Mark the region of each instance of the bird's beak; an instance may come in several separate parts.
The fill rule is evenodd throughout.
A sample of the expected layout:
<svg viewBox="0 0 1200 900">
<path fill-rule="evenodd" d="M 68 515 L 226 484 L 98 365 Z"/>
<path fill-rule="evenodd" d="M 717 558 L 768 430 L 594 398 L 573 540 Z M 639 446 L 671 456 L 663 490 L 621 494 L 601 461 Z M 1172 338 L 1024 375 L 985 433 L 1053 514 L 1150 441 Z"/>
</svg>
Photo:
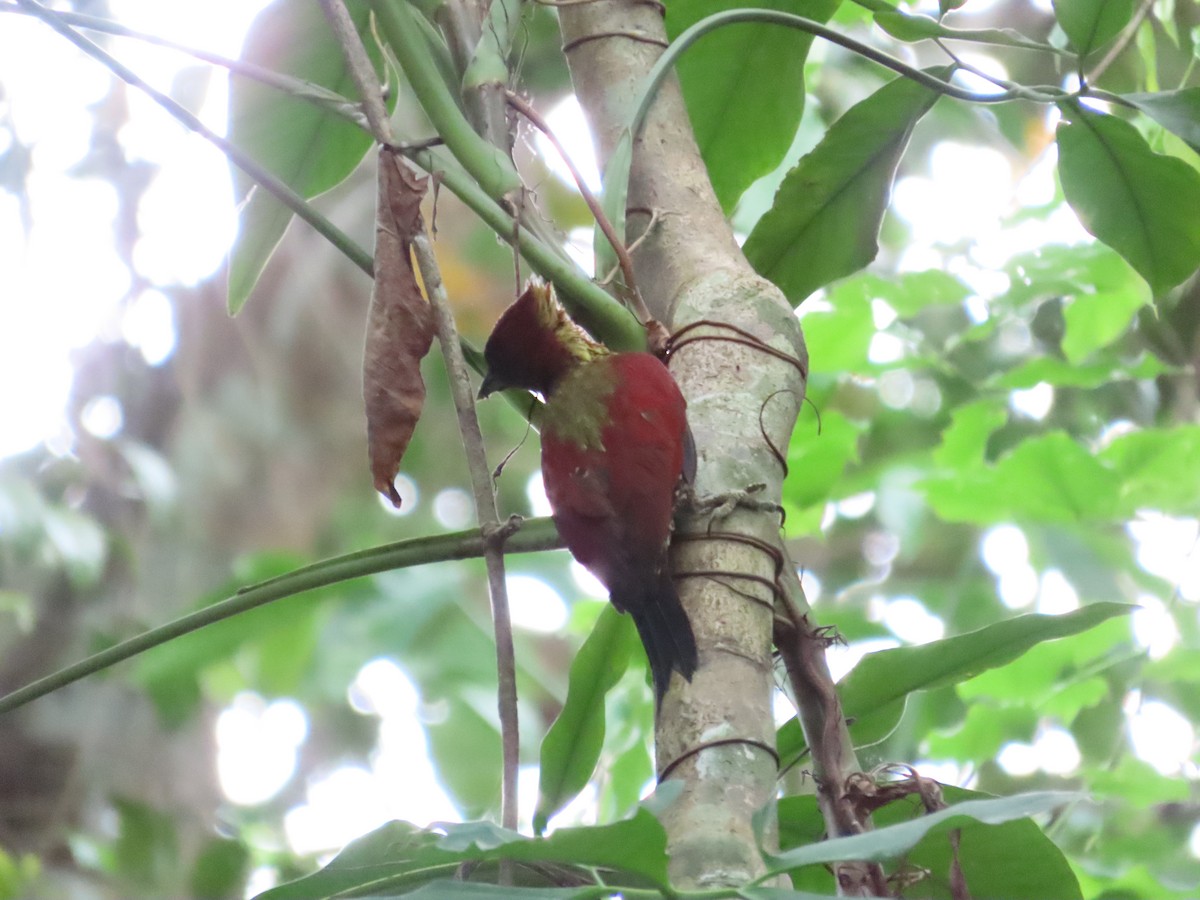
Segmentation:
<svg viewBox="0 0 1200 900">
<path fill-rule="evenodd" d="M 496 391 L 501 390 L 505 387 L 494 375 L 490 370 L 484 377 L 477 396 L 477 399 L 483 400 Z"/>
</svg>

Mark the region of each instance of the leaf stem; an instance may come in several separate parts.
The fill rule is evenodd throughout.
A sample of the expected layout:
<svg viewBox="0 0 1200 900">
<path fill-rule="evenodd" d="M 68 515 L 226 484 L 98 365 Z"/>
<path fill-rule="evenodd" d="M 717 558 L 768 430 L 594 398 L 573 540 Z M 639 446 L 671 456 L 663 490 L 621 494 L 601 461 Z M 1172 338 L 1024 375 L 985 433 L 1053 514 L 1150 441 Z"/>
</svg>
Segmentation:
<svg viewBox="0 0 1200 900">
<path fill-rule="evenodd" d="M 555 285 L 573 317 L 610 347 L 621 350 L 645 348 L 645 334 L 633 315 L 586 275 L 574 262 L 561 256 L 526 229 L 515 229 L 512 214 L 489 196 L 455 160 L 446 158 L 427 147 L 401 147 L 397 148 L 420 167 L 438 179 L 503 239 L 517 247 L 537 272 Z"/>
<path fill-rule="evenodd" d="M 324 560 L 242 589 L 227 599 L 130 638 L 10 693 L 0 699 L 0 714 L 13 710 L 52 692 L 179 637 L 260 606 L 311 590 L 369 575 L 434 562 L 478 558 L 484 554 L 487 542 L 477 528 L 462 531 L 401 541 Z M 518 532 L 508 539 L 506 546 L 509 553 L 530 552 L 557 548 L 562 545 L 550 518 L 539 518 L 526 521 Z"/>
<path fill-rule="evenodd" d="M 569 170 L 585 202 L 616 255 L 628 289 L 634 298 L 634 312 L 641 321 L 647 322 L 653 318 L 647 308 L 637 288 L 633 264 L 628 250 L 605 213 L 601 203 L 587 185 L 582 174 L 546 121 L 531 105 L 514 92 L 508 91 L 506 95 L 508 103 L 547 137 Z"/>
<path fill-rule="evenodd" d="M 412 240 L 412 248 L 431 308 L 462 436 L 480 531 L 487 538 L 484 548 L 497 657 L 499 718 L 501 727 L 503 767 L 501 802 L 502 827 L 517 829 L 518 801 L 519 734 L 514 643 L 505 576 L 504 540 L 508 535 L 502 535 L 493 481 L 476 412 L 474 392 L 441 273 L 427 228 L 422 221 Z M 391 143 L 391 130 L 386 114 L 386 107 L 365 49 L 343 0 L 320 0 L 363 100 L 365 112 L 378 141 L 385 146 Z M 379 165 L 412 165 L 389 150 L 379 153 Z"/>
<path fill-rule="evenodd" d="M 311 103 L 349 121 L 365 130 L 367 124 L 351 100 L 318 84 L 275 71 L 248 61 L 229 58 L 149 33 L 129 28 L 117 22 L 99 17 L 64 11 L 54 11 L 60 21 L 80 28 L 126 38 L 173 50 L 214 66 L 228 70 L 231 74 L 249 79 Z M 12 13 L 30 16 L 35 15 L 31 10 L 20 7 L 15 3 L 0 3 L 0 13 Z"/>
<path fill-rule="evenodd" d="M 47 9 L 34 0 L 16 0 L 20 5 L 90 56 L 97 60 L 123 81 L 141 90 L 185 126 L 215 145 L 228 159 L 293 212 L 307 222 L 364 272 L 371 274 L 373 264 L 371 256 L 283 181 L 227 140 L 207 127 L 193 114 L 172 98 L 155 89 L 130 69 L 61 19 L 57 12 Z"/>
<path fill-rule="evenodd" d="M 429 48 L 424 44 L 415 17 L 420 14 L 406 0 L 372 0 L 371 6 L 374 10 L 382 33 L 398 60 L 422 108 L 444 143 L 490 197 L 501 202 L 512 202 L 524 187 L 511 161 L 503 151 L 476 133 L 460 108 L 456 99 L 440 76 Z"/>
</svg>

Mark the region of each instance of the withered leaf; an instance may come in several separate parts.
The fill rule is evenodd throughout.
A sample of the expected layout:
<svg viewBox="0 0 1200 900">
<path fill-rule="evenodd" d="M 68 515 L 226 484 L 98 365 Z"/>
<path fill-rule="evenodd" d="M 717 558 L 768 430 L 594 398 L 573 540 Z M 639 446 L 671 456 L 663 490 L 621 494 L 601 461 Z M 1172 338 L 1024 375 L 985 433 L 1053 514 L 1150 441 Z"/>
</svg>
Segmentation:
<svg viewBox="0 0 1200 900">
<path fill-rule="evenodd" d="M 434 331 L 432 310 L 419 289 L 410 254 L 411 237 L 422 227 L 420 207 L 428 179 L 417 175 L 391 149 L 381 148 L 378 161 L 378 188 L 374 280 L 365 341 L 363 376 L 369 459 L 375 488 L 388 497 L 397 508 L 402 503 L 393 483 L 423 407 L 426 391 L 419 364 L 430 349 Z"/>
</svg>

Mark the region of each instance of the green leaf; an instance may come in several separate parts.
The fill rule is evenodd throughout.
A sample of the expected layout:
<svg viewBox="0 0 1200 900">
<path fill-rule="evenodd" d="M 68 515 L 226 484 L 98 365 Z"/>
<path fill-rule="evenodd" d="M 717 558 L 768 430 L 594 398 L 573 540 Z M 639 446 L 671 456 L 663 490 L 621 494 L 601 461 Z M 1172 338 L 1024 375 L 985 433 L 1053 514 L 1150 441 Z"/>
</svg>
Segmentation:
<svg viewBox="0 0 1200 900">
<path fill-rule="evenodd" d="M 571 888 L 533 888 L 525 886 L 504 886 L 492 884 L 466 882 L 459 880 L 437 880 L 423 885 L 416 890 L 384 896 L 400 896 L 425 900 L 570 900 L 577 897 L 595 897 L 594 886 Z"/>
<path fill-rule="evenodd" d="M 442 782 L 458 806 L 468 815 L 481 815 L 500 806 L 501 753 L 500 736 L 495 723 L 486 719 L 460 696 L 448 696 L 441 699 L 449 707 L 446 716 L 438 721 L 426 724 L 430 753 Z"/>
<path fill-rule="evenodd" d="M 838 686 L 845 716 L 855 721 L 850 729 L 856 745 L 874 744 L 888 735 L 899 721 L 906 697 L 914 691 L 929 690 L 966 681 L 984 672 L 1008 664 L 1041 643 L 1081 633 L 1113 617 L 1130 613 L 1134 607 L 1117 603 L 1095 603 L 1066 614 L 1054 616 L 1036 614 L 1017 617 L 962 635 L 920 645 L 889 649 L 866 655 Z M 777 742 L 781 758 L 791 760 L 806 745 L 795 718 L 779 729 Z"/>
<path fill-rule="evenodd" d="M 998 388 L 1025 389 L 1043 382 L 1053 385 L 1088 388 L 1092 388 L 1122 380 L 1136 380 L 1151 379 L 1173 370 L 1154 356 L 1145 353 L 1132 367 L 1124 366 L 1102 361 L 1073 364 L 1063 359 L 1043 356 L 1028 360 L 1005 373 L 990 383 Z"/>
<path fill-rule="evenodd" d="M 892 306 L 901 317 L 911 317 L 928 307 L 957 304 L 967 299 L 973 293 L 961 280 L 943 270 L 928 270 L 919 272 L 911 272 L 887 279 L 879 279 L 878 296 Z"/>
<path fill-rule="evenodd" d="M 912 14 L 891 8 L 874 13 L 874 19 L 880 28 L 896 39 L 907 42 L 914 42 L 937 38 L 1043 51 L 1052 53 L 1060 52 L 1050 45 L 1030 39 L 1014 29 L 957 29 L 948 27 L 926 15 Z M 962 6 L 967 0 L 943 0 L 942 12 Z"/>
<path fill-rule="evenodd" d="M 1133 14 L 1134 0 L 1054 0 L 1053 5 L 1056 17 L 1072 46 L 1081 58 L 1106 44 L 1118 35 L 1129 22 Z"/>
<path fill-rule="evenodd" d="M 1152 299 L 1142 284 L 1130 284 L 1129 289 L 1102 293 L 1075 293 L 1063 309 L 1065 332 L 1061 345 L 1064 354 L 1071 363 L 1080 363 L 1095 351 L 1107 346 L 1125 333 L 1137 312 Z"/>
<path fill-rule="evenodd" d="M 113 802 L 118 814 L 119 830 L 114 846 L 116 864 L 121 875 L 135 883 L 150 887 L 167 883 L 178 865 L 179 847 L 175 823 L 171 815 L 154 809 L 142 803 L 130 800 L 117 799 Z"/>
<path fill-rule="evenodd" d="M 928 834 L 942 834 L 956 827 L 968 826 L 972 821 L 987 824 L 999 824 L 1047 812 L 1078 798 L 1078 794 L 1066 792 L 1038 792 L 993 799 L 971 800 L 956 804 L 938 812 L 862 834 L 828 840 L 774 855 L 764 854 L 769 874 L 779 874 L 790 869 L 847 860 L 881 860 L 892 859 L 907 853 Z"/>
<path fill-rule="evenodd" d="M 992 433 L 1007 421 L 1007 412 L 1003 403 L 993 399 L 984 399 L 958 407 L 952 414 L 950 425 L 943 431 L 941 444 L 934 454 L 934 461 L 941 467 L 961 469 L 980 462 L 984 459 L 987 443 Z"/>
<path fill-rule="evenodd" d="M 593 629 L 571 664 L 566 703 L 541 744 L 539 795 L 533 825 L 535 833 L 543 833 L 549 818 L 562 809 L 586 787 L 599 759 L 605 736 L 605 698 L 626 670 L 637 639 L 631 619 L 621 614 L 610 604 L 606 604 Z"/>
<path fill-rule="evenodd" d="M 1157 296 L 1189 277 L 1200 264 L 1200 218 L 1194 211 L 1200 208 L 1200 173 L 1179 159 L 1154 153 L 1134 126 L 1113 116 L 1101 115 L 1072 106 L 1063 110 L 1074 121 L 1060 123 L 1057 134 L 1060 176 L 1066 198 L 1088 231 L 1118 252 L 1145 278 Z"/>
<path fill-rule="evenodd" d="M 813 36 L 796 29 L 757 23 L 741 23 L 718 29 L 700 41 L 681 57 L 676 67 L 693 129 L 717 197 L 727 213 L 750 184 L 781 164 L 799 125 L 805 102 L 804 67 Z M 799 13 L 812 20 L 824 23 L 838 6 L 838 0 L 807 0 L 800 9 L 793 0 L 766 0 L 762 2 L 738 2 L 734 0 L 690 0 L 686 3 L 667 3 L 666 28 L 672 40 L 690 26 L 715 13 L 744 6 Z"/>
<path fill-rule="evenodd" d="M 190 896 L 199 900 L 216 900 L 241 894 L 241 889 L 249 869 L 250 854 L 246 846 L 239 841 L 220 837 L 209 840 L 196 858 L 190 878 Z"/>
<path fill-rule="evenodd" d="M 851 732 L 856 744 L 870 744 L 882 739 L 893 729 L 902 711 L 904 698 L 914 691 L 929 690 L 966 681 L 986 671 L 1004 666 L 1039 644 L 1086 631 L 1111 618 L 1132 612 L 1133 606 L 1115 603 L 1097 603 L 1057 616 L 1032 614 L 1001 621 L 969 633 L 917 646 L 905 646 L 868 654 L 838 686 L 846 715 L 855 719 Z"/>
<path fill-rule="evenodd" d="M 327 110 L 252 81 L 235 78 L 231 81 L 229 131 L 231 142 L 254 157 L 304 197 L 311 198 L 337 185 L 353 171 L 373 142 L 369 135 L 357 126 Z M 246 38 L 243 60 L 323 86 L 343 96 L 356 97 L 355 87 L 319 5 L 299 0 L 278 0 L 257 16 Z M 243 306 L 293 215 L 267 192 L 252 188 L 245 176 L 235 174 L 235 189 L 239 199 L 247 198 L 240 215 L 238 233 L 230 254 L 227 307 L 234 315 Z M 351 4 L 351 14 L 360 29 L 366 29 L 370 10 L 366 4 Z M 368 51 L 379 65 L 374 41 L 367 40 Z"/>
<path fill-rule="evenodd" d="M 888 204 L 893 176 L 916 122 L 934 105 L 939 95 L 904 78 L 897 78 L 846 112 L 830 128 L 819 145 L 784 178 L 771 209 L 763 215 L 744 244 L 744 253 L 757 271 L 780 287 L 795 306 L 818 288 L 856 271 L 876 258 L 878 231 Z M 942 78 L 948 69 L 929 70 Z"/>
<path fill-rule="evenodd" d="M 653 815 L 641 808 L 633 818 L 604 826 L 559 829 L 547 838 L 529 838 L 487 822 L 440 823 L 438 832 L 418 829 L 405 822 L 392 822 L 352 842 L 319 872 L 262 893 L 257 900 L 322 900 L 332 895 L 376 885 L 388 878 L 415 887 L 422 882 L 450 876 L 459 863 L 509 860 L 610 868 L 642 877 L 663 888 L 667 885 L 666 833 Z"/>
<path fill-rule="evenodd" d="M 1153 93 L 1136 93 L 1120 95 L 1122 99 L 1150 117 L 1165 129 L 1179 137 L 1200 154 L 1200 86 L 1178 90 Z"/>
<path fill-rule="evenodd" d="M 1058 431 L 1025 440 L 993 466 L 976 468 L 954 476 L 938 476 L 927 479 L 920 484 L 936 514 L 948 521 L 988 524 L 1003 520 L 1053 522 L 1081 522 L 1110 521 L 1116 515 L 1120 484 L 1119 477 L 1069 435 Z"/>
<path fill-rule="evenodd" d="M 1034 822 L 1025 817 L 991 825 L 971 821 L 961 827 L 959 857 L 965 879 L 973 897 L 1016 898 L 1023 900 L 1076 900 L 1081 897 L 1079 886 L 1063 853 Z M 952 847 L 940 831 L 925 837 L 905 855 L 905 861 L 911 868 L 929 870 L 931 877 L 913 888 L 912 895 L 949 900 L 951 895 L 945 882 L 952 858 Z M 785 797 L 778 804 L 781 847 L 787 849 L 819 839 L 824 831 L 824 824 L 814 796 Z M 920 807 L 913 803 L 894 802 L 872 814 L 876 826 L 888 826 L 920 818 Z M 992 799 L 986 794 L 942 784 L 943 798 L 949 803 Z M 1020 859 L 1022 865 L 1013 865 L 1011 861 Z"/>
<path fill-rule="evenodd" d="M 803 433 L 799 430 L 795 431 L 787 453 L 789 476 L 785 483 L 784 498 L 787 503 L 803 508 L 824 502 L 839 485 L 840 476 L 848 464 L 858 459 L 858 441 L 864 427 L 851 421 L 835 409 L 828 409 L 821 415 L 819 433 Z"/>
<path fill-rule="evenodd" d="M 1131 516 L 1140 508 L 1152 508 L 1168 513 L 1194 515 L 1200 503 L 1200 426 L 1189 425 L 1170 428 L 1142 430 L 1123 435 L 1113 440 L 1099 455 L 1100 460 L 1116 472 L 1120 479 L 1120 515 Z"/>
</svg>

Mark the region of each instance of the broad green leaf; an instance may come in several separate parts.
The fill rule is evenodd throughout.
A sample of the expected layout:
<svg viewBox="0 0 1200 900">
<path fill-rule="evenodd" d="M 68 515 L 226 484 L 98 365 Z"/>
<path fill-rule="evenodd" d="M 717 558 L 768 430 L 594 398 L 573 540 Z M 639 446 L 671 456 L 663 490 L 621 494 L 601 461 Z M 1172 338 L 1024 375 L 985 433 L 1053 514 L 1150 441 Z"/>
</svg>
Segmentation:
<svg viewBox="0 0 1200 900">
<path fill-rule="evenodd" d="M 1002 621 L 967 634 L 915 646 L 906 646 L 868 654 L 838 686 L 846 715 L 855 719 L 851 732 L 856 744 L 870 744 L 882 739 L 894 728 L 902 712 L 904 697 L 917 690 L 929 690 L 966 681 L 983 672 L 1004 666 L 1041 643 L 1073 635 L 1090 629 L 1108 619 L 1130 613 L 1134 607 L 1115 603 L 1098 603 L 1058 616 L 1031 614 Z"/>
<path fill-rule="evenodd" d="M 935 103 L 939 95 L 904 78 L 897 78 L 846 112 L 829 129 L 821 143 L 786 176 L 777 193 L 772 208 L 763 215 L 744 244 L 744 253 L 757 271 L 780 287 L 795 306 L 819 287 L 856 271 L 876 258 L 878 230 L 887 207 L 894 173 L 916 123 Z M 948 70 L 938 69 L 933 73 L 943 77 Z"/>
<path fill-rule="evenodd" d="M 784 488 L 784 502 L 800 509 L 824 503 L 839 486 L 840 477 L 848 464 L 858 459 L 858 442 L 864 427 L 853 422 L 835 409 L 828 409 L 820 417 L 819 431 L 797 429 L 787 450 L 788 474 Z"/>
<path fill-rule="evenodd" d="M 1090 388 L 1123 380 L 1136 380 L 1151 379 L 1173 370 L 1153 355 L 1145 354 L 1131 367 L 1104 362 L 1074 364 L 1062 359 L 1044 356 L 1028 360 L 996 378 L 991 384 L 997 387 L 1019 389 L 1030 388 L 1042 382 L 1054 385 Z"/>
<path fill-rule="evenodd" d="M 1157 296 L 1189 277 L 1200 265 L 1200 217 L 1194 212 L 1200 208 L 1200 173 L 1182 160 L 1154 153 L 1134 126 L 1116 117 L 1094 113 L 1078 107 L 1067 107 L 1063 112 L 1073 121 L 1060 123 L 1057 134 L 1060 176 L 1066 198 L 1088 231 L 1118 252 L 1144 277 Z"/>
<path fill-rule="evenodd" d="M 870 307 L 866 302 L 845 296 L 845 302 L 835 302 L 833 308 L 808 311 L 802 317 L 802 325 L 807 345 L 810 349 L 810 374 L 817 375 L 860 371 L 867 366 L 870 343 L 876 331 Z"/>
<path fill-rule="evenodd" d="M 1080 292 L 1071 297 L 1063 311 L 1066 329 L 1061 345 L 1064 354 L 1071 363 L 1079 364 L 1095 351 L 1107 346 L 1125 333 L 1138 310 L 1153 299 L 1143 285 L 1135 282 L 1126 290 L 1098 293 Z"/>
<path fill-rule="evenodd" d="M 972 821 L 961 826 L 959 858 L 971 896 L 1015 900 L 1078 900 L 1082 894 L 1063 852 L 1027 817 L 990 825 Z M 928 870 L 931 876 L 905 892 L 934 900 L 952 900 L 947 878 L 953 851 L 945 834 L 934 833 L 925 837 L 903 857 L 910 867 Z M 779 802 L 780 845 L 785 849 L 819 840 L 825 827 L 814 796 L 786 797 Z M 919 804 L 896 801 L 875 812 L 872 817 L 877 827 L 893 825 L 921 817 Z M 990 799 L 990 795 L 942 784 L 943 798 L 949 803 Z M 801 878 L 818 873 L 824 877 L 805 882 L 805 887 L 834 886 L 830 874 L 813 869 L 792 873 Z M 1022 865 L 1012 865 L 1014 859 L 1022 860 Z"/>
<path fill-rule="evenodd" d="M 595 895 L 594 886 L 571 888 L 536 888 L 525 886 L 503 886 L 494 884 L 466 882 L 459 880 L 446 879 L 429 882 L 414 890 L 379 896 L 400 896 L 425 900 L 570 900 L 577 897 L 591 897 Z"/>
<path fill-rule="evenodd" d="M 928 834 L 942 834 L 954 828 L 966 826 L 974 822 L 994 825 L 1048 812 L 1078 798 L 1078 794 L 1066 792 L 1037 792 L 992 799 L 967 800 L 934 813 L 858 835 L 833 839 L 776 854 L 764 854 L 769 874 L 779 874 L 790 869 L 847 860 L 881 860 L 892 859 L 907 853 Z"/>
<path fill-rule="evenodd" d="M 406 886 L 416 887 L 422 882 L 452 876 L 458 863 L 509 860 L 611 868 L 644 878 L 661 887 L 667 884 L 666 837 L 661 825 L 650 812 L 640 808 L 633 818 L 604 826 L 559 829 L 546 838 L 529 838 L 487 822 L 440 823 L 437 831 L 418 829 L 408 823 L 393 821 L 347 845 L 327 866 L 308 876 L 260 894 L 258 900 L 322 900 L 336 894 L 374 885 L 385 879 L 407 879 Z"/>
<path fill-rule="evenodd" d="M 907 695 L 917 690 L 929 690 L 966 681 L 986 671 L 1006 665 L 1039 644 L 1083 632 L 1113 617 L 1131 612 L 1131 605 L 1099 602 L 1059 616 L 1033 614 L 1005 620 L 970 633 L 917 646 L 906 646 L 868 654 L 837 686 L 846 718 L 855 720 L 850 730 L 857 745 L 875 743 L 887 736 L 899 721 Z M 777 743 L 781 758 L 789 762 L 805 745 L 797 720 L 792 719 L 778 730 Z"/>
<path fill-rule="evenodd" d="M 442 782 L 457 804 L 468 816 L 480 815 L 499 807 L 501 780 L 501 753 L 500 736 L 495 723 L 486 719 L 475 709 L 458 696 L 449 696 L 442 699 L 447 705 L 446 715 L 438 721 L 426 724 L 430 753 Z"/>
<path fill-rule="evenodd" d="M 1124 94 L 1120 97 L 1131 104 L 1200 153 L 1200 86 L 1178 90 L 1153 93 L 1142 93 Z"/>
<path fill-rule="evenodd" d="M 928 270 L 924 271 L 904 273 L 896 277 L 879 280 L 878 296 L 892 306 L 901 317 L 912 317 L 927 307 L 962 303 L 971 294 L 971 290 L 955 276 L 941 270 Z"/>
<path fill-rule="evenodd" d="M 1050 45 L 1032 40 L 1013 28 L 961 29 L 951 28 L 926 15 L 912 14 L 896 9 L 888 9 L 874 13 L 874 18 L 879 27 L 896 39 L 907 42 L 914 42 L 937 38 L 1035 50 L 1052 53 L 1062 52 Z M 948 3 L 943 0 L 943 12 L 961 6 L 967 0 L 952 0 Z"/>
<path fill-rule="evenodd" d="M 1133 14 L 1134 0 L 1054 0 L 1053 6 L 1057 20 L 1070 41 L 1074 50 L 1082 57 L 1103 46 L 1116 37 L 1129 22 Z"/>
<path fill-rule="evenodd" d="M 1064 432 L 1053 432 L 1026 440 L 992 466 L 981 467 L 952 477 L 938 476 L 927 479 L 920 484 L 935 512 L 948 521 L 988 524 L 998 521 L 1082 522 L 1109 521 L 1116 515 L 1121 480 L 1085 448 Z"/>
<path fill-rule="evenodd" d="M 133 800 L 117 798 L 112 802 L 118 814 L 118 833 L 113 845 L 113 861 L 120 875 L 130 882 L 148 887 L 163 883 L 178 866 L 180 852 L 176 823 L 170 814 Z"/>
<path fill-rule="evenodd" d="M 1032 741 L 1038 724 L 1038 713 L 1028 706 L 1005 706 L 994 702 L 978 701 L 967 706 L 965 718 L 953 730 L 939 729 L 929 734 L 922 748 L 922 753 L 933 759 L 949 759 L 983 761 L 993 759 L 1004 745 L 1012 741 Z"/>
<path fill-rule="evenodd" d="M 1187 781 L 1181 778 L 1162 775 L 1148 763 L 1124 754 L 1115 765 L 1095 768 L 1086 774 L 1086 782 L 1090 791 L 1101 797 L 1118 797 L 1134 808 L 1147 809 L 1168 803 L 1187 803 L 1191 792 Z"/>
<path fill-rule="evenodd" d="M 780 165 L 798 128 L 805 102 L 804 66 L 813 37 L 797 29 L 766 24 L 740 23 L 719 29 L 700 40 L 681 57 L 676 67 L 692 126 L 716 195 L 727 213 L 752 182 Z M 837 9 L 839 0 L 766 0 L 762 2 L 739 2 L 735 0 L 691 0 L 685 3 L 667 3 L 666 28 L 671 39 L 711 14 L 741 7 L 756 7 L 796 13 L 822 23 Z"/>
<path fill-rule="evenodd" d="M 1182 425 L 1172 428 L 1148 429 L 1123 435 L 1113 440 L 1099 455 L 1099 459 L 1117 473 L 1120 479 L 1120 510 L 1122 515 L 1131 516 L 1140 508 L 1153 508 L 1169 513 L 1194 515 L 1200 507 L 1200 425 Z"/>
<path fill-rule="evenodd" d="M 313 197 L 330 189 L 350 175 L 373 142 L 366 131 L 327 110 L 258 83 L 236 77 L 230 83 L 229 140 L 256 159 L 304 197 Z M 301 0 L 278 0 L 258 15 L 249 32 L 241 58 L 246 61 L 320 85 L 346 97 L 356 97 L 352 79 L 346 71 L 342 55 L 319 5 Z M 236 314 L 248 298 L 265 265 L 294 215 L 266 192 L 253 187 L 245 176 L 235 174 L 235 189 L 239 200 L 246 199 L 240 211 L 238 233 L 229 255 L 228 309 Z M 360 28 L 365 28 L 369 13 L 367 4 L 351 4 L 351 14 Z M 367 40 L 368 51 L 377 56 L 373 41 Z"/>
<path fill-rule="evenodd" d="M 934 454 L 934 460 L 939 466 L 956 469 L 979 463 L 984 459 L 987 443 L 992 433 L 1007 421 L 1007 412 L 1003 403 L 993 399 L 984 399 L 958 407 L 952 414 L 950 425 L 943 431 L 941 444 Z"/>
<path fill-rule="evenodd" d="M 541 748 L 538 804 L 534 816 L 534 831 L 539 834 L 543 832 L 550 817 L 563 808 L 586 787 L 598 762 L 605 735 L 605 698 L 626 670 L 637 638 L 630 618 L 617 612 L 611 604 L 606 604 L 592 631 L 581 647 L 570 667 L 567 699 L 559 715 L 546 734 Z"/>
<path fill-rule="evenodd" d="M 336 588 L 322 588 L 287 600 L 285 605 L 271 604 L 248 611 L 171 640 L 168 644 L 147 651 L 136 664 L 134 679 L 147 690 L 163 723 L 168 727 L 180 726 L 194 713 L 201 698 L 200 677 L 205 670 L 228 659 L 248 645 L 257 652 L 258 675 L 269 678 L 271 688 L 283 689 L 294 682 L 295 672 L 290 661 L 270 659 L 280 629 L 298 639 L 293 651 L 305 664 L 310 663 L 316 611 L 338 596 Z M 226 599 L 242 585 L 257 583 L 292 571 L 304 564 L 302 560 L 290 554 L 264 553 L 242 559 L 235 576 L 236 580 L 205 597 L 195 607 L 199 609 Z M 300 638 L 307 632 L 307 640 Z"/>
<path fill-rule="evenodd" d="M 190 896 L 197 898 L 218 898 L 242 895 L 242 888 L 250 867 L 250 853 L 246 845 L 239 841 L 216 836 L 207 842 L 197 857 L 190 876 Z"/>
</svg>

